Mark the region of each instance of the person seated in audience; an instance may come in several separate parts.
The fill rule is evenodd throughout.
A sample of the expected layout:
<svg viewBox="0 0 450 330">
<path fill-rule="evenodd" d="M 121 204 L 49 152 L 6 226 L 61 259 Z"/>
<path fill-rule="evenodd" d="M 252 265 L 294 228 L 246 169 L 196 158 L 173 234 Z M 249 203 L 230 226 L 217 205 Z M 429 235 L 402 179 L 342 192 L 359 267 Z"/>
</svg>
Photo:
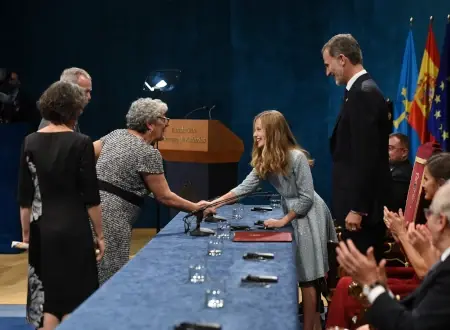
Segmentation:
<svg viewBox="0 0 450 330">
<path fill-rule="evenodd" d="M 43 93 L 38 102 L 38 106 L 42 116 L 50 122 L 46 127 L 27 136 L 23 143 L 20 167 L 18 196 L 24 243 L 29 241 L 28 260 L 28 276 L 27 319 L 34 327 L 47 330 L 56 328 L 62 321 L 98 288 L 97 261 L 102 258 L 104 251 L 104 244 L 99 192 L 96 175 L 94 150 L 92 140 L 87 136 L 74 132 L 74 124 L 87 103 L 84 91 L 77 85 L 67 82 L 55 82 Z M 97 257 L 89 219 L 91 220 L 98 252 Z"/>
<path fill-rule="evenodd" d="M 319 311 L 321 295 L 320 287 L 328 270 L 327 242 L 330 240 L 337 241 L 336 233 L 330 212 L 322 199 L 314 190 L 313 181 L 310 167 L 313 161 L 309 158 L 309 154 L 298 145 L 284 117 L 280 112 L 273 110 L 261 112 L 255 117 L 253 127 L 253 135 L 254 139 L 251 165 L 253 169 L 239 186 L 212 202 L 213 203 L 256 190 L 262 180 L 267 180 L 278 192 L 282 196 L 284 216 L 280 219 L 269 219 L 264 221 L 265 227 L 276 228 L 292 225 L 297 246 L 297 267 L 304 308 L 304 330 L 311 330 L 316 326 L 321 328 Z M 210 212 L 216 212 L 213 208 Z"/>
<path fill-rule="evenodd" d="M 368 306 L 366 316 L 368 324 L 358 329 L 369 329 L 369 324 L 379 330 L 407 330 L 414 329 L 419 330 L 423 329 L 432 330 L 448 329 L 450 322 L 450 258 L 448 258 L 450 254 L 450 182 L 448 181 L 438 189 L 426 214 L 427 220 L 426 226 L 419 225 L 411 234 L 411 241 L 415 243 L 414 235 L 421 240 L 423 245 L 430 255 L 439 255 L 438 259 L 431 257 L 429 261 L 436 261 L 427 273 L 421 284 L 409 295 L 400 301 L 396 300 L 388 285 L 383 262 L 377 263 L 373 255 L 373 248 L 369 248 L 365 256 L 358 251 L 351 240 L 341 242 L 337 248 L 337 259 L 342 266 L 363 289 L 363 296 Z"/>
<path fill-rule="evenodd" d="M 137 220 L 144 202 L 144 197 L 152 193 L 158 201 L 167 206 L 190 212 L 207 205 L 205 201 L 194 203 L 184 199 L 171 191 L 165 178 L 161 153 L 153 147 L 153 143 L 163 140 L 165 130 L 169 124 L 169 120 L 166 116 L 168 109 L 167 105 L 158 99 L 140 98 L 132 103 L 126 116 L 126 129 L 115 130 L 93 143 L 97 160 L 97 175 L 99 182 L 103 220 L 103 227 L 106 247 L 104 256 L 99 265 L 99 280 L 101 285 L 106 281 L 128 262 L 130 254 L 131 233 L 133 223 Z"/>
<path fill-rule="evenodd" d="M 411 264 L 414 270 L 414 277 L 395 278 L 396 274 L 388 274 L 388 284 L 394 294 L 404 297 L 413 291 L 420 283 L 428 271 L 431 265 L 425 261 L 420 252 L 414 247 L 410 241 L 402 210 L 400 208 L 399 213 L 392 212 L 385 208 L 385 222 L 387 227 L 395 239 L 401 246 L 405 254 L 407 259 Z M 362 307 L 360 302 L 348 294 L 348 287 L 353 281 L 350 276 L 345 276 L 340 279 L 338 283 L 328 310 L 327 321 L 327 327 L 338 326 L 351 329 L 353 325 L 352 319 L 360 313 Z M 427 162 L 424 169 L 424 179 L 423 188 L 425 192 L 425 199 L 431 201 L 439 187 L 448 180 L 450 179 L 450 153 L 439 153 L 430 157 Z"/>
<path fill-rule="evenodd" d="M 389 138 L 389 159 L 391 175 L 392 179 L 390 199 L 387 206 L 390 210 L 398 210 L 405 207 L 412 173 L 412 165 L 408 159 L 409 147 L 409 140 L 406 135 L 399 133 L 392 133 Z"/>
</svg>

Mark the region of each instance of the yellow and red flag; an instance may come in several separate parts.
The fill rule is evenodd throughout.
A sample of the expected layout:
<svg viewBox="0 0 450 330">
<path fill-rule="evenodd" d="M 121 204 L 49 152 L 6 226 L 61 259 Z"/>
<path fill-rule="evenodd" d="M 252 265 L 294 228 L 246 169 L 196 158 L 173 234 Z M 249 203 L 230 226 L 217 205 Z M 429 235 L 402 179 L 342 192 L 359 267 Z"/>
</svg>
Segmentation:
<svg viewBox="0 0 450 330">
<path fill-rule="evenodd" d="M 440 62 L 440 57 L 434 34 L 432 27 L 432 23 L 430 20 L 426 45 L 422 60 L 415 93 L 414 98 L 409 110 L 408 121 L 412 128 L 417 132 L 421 144 L 431 141 L 433 139 L 428 129 L 427 121 L 431 108 L 435 91 L 436 81 L 438 74 Z"/>
</svg>

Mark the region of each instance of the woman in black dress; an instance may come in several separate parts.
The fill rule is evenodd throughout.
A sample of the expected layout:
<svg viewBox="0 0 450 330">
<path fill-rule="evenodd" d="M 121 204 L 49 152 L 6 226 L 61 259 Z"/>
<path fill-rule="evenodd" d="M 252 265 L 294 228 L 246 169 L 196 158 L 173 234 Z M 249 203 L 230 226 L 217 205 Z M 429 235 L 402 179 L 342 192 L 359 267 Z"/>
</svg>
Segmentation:
<svg viewBox="0 0 450 330">
<path fill-rule="evenodd" d="M 79 86 L 66 82 L 55 82 L 43 93 L 38 104 L 43 117 L 52 123 L 48 126 L 27 136 L 24 141 L 19 174 L 19 200 L 24 243 L 29 241 L 28 295 L 27 300 L 27 320 L 35 327 L 41 329 L 53 329 L 98 288 L 98 282 L 96 260 L 100 260 L 104 252 L 104 245 L 101 220 L 100 200 L 95 167 L 95 156 L 91 139 L 83 134 L 73 132 L 73 126 L 87 102 L 84 91 Z M 91 219 L 95 234 L 98 252 L 96 256 L 89 219 Z"/>
</svg>

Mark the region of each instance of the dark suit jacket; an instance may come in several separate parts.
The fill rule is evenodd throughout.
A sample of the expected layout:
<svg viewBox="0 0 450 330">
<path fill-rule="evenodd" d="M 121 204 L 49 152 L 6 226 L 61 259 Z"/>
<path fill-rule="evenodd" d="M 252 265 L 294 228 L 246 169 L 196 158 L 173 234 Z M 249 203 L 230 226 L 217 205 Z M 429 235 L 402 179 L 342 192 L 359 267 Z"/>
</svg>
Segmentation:
<svg viewBox="0 0 450 330">
<path fill-rule="evenodd" d="M 381 92 L 369 74 L 363 74 L 354 83 L 347 93 L 336 123 L 330 142 L 333 166 L 332 177 L 332 208 L 333 214 L 338 223 L 343 225 L 347 215 L 351 210 L 369 214 L 363 220 L 363 224 L 374 224 L 383 220 L 383 207 L 390 194 L 391 182 L 388 154 L 389 124 L 387 104 Z"/>
<path fill-rule="evenodd" d="M 397 212 L 399 208 L 405 210 L 406 202 L 413 168 L 409 160 L 405 160 L 405 161 L 393 163 L 390 166 L 392 181 L 391 199 L 387 202 L 386 206 L 391 210 Z"/>
<path fill-rule="evenodd" d="M 446 257 L 448 258 L 433 270 L 429 272 L 420 285 L 412 294 L 408 296 L 402 301 L 398 302 L 391 298 L 388 293 L 384 293 L 377 298 L 367 312 L 366 317 L 370 324 L 380 330 L 437 330 L 450 329 L 450 257 Z"/>
</svg>

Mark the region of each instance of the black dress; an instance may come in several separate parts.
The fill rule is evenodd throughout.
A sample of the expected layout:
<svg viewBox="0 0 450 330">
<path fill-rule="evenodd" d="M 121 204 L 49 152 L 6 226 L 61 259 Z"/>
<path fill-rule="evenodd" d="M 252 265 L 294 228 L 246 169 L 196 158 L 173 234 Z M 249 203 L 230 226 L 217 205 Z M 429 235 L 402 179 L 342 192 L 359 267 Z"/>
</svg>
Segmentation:
<svg viewBox="0 0 450 330">
<path fill-rule="evenodd" d="M 36 327 L 43 326 L 43 313 L 50 313 L 59 318 L 66 314 L 70 313 L 98 288 L 98 282 L 95 249 L 87 211 L 87 207 L 101 204 L 96 174 L 94 149 L 90 138 L 80 133 L 68 132 L 40 133 L 36 131 L 25 138 L 20 165 L 18 199 L 21 207 L 31 207 L 28 281 L 27 320 Z"/>
</svg>

